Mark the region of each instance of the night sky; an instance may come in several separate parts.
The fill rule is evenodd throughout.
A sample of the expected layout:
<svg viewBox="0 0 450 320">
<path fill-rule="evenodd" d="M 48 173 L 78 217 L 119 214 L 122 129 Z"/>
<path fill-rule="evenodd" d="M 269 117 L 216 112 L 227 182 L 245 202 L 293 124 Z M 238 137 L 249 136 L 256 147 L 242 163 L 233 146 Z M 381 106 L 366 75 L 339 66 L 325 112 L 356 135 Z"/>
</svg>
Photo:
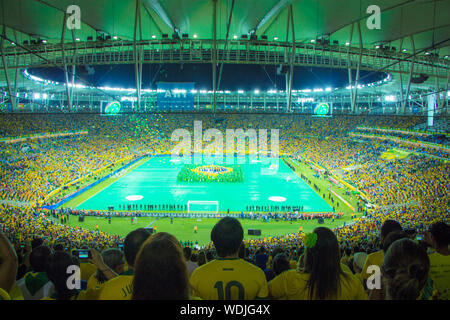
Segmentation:
<svg viewBox="0 0 450 320">
<path fill-rule="evenodd" d="M 224 64 L 220 86 L 219 90 L 253 90 L 258 89 L 262 91 L 273 89 L 285 90 L 285 75 L 277 75 L 277 66 Z M 157 82 L 194 82 L 197 90 L 212 90 L 212 64 L 143 64 L 142 89 L 157 89 Z M 91 85 L 128 88 L 135 88 L 135 80 L 134 65 L 104 65 L 100 66 L 83 66 L 77 67 L 77 76 L 87 80 Z M 335 87 L 344 87 L 348 85 L 348 71 L 344 69 L 331 69 L 315 67 L 295 67 L 293 90 Z M 64 74 L 62 69 L 55 68 L 29 69 L 30 74 L 49 80 L 64 82 Z M 370 73 L 371 75 L 361 81 L 360 84 L 371 83 L 385 78 L 387 74 L 380 72 L 376 73 L 361 71 L 360 77 L 363 77 Z M 216 69 L 218 76 L 220 68 Z"/>
</svg>

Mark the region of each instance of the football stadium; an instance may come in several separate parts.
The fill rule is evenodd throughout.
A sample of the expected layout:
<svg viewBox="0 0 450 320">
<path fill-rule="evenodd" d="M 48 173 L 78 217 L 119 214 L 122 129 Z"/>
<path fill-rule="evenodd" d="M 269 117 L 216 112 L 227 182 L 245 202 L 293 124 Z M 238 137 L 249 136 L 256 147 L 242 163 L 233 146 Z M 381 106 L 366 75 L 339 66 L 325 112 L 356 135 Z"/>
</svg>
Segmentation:
<svg viewBox="0 0 450 320">
<path fill-rule="evenodd" d="M 449 119 L 450 39 L 450 0 L 372 0 L 0 0 L 1 40 L 0 107 L 0 300 L 193 300 L 205 304 L 210 300 L 254 300 L 249 314 L 261 314 L 279 300 L 448 300 L 450 296 L 450 126 Z M 174 315 L 201 315 L 202 309 L 188 305 L 173 309 Z"/>
</svg>

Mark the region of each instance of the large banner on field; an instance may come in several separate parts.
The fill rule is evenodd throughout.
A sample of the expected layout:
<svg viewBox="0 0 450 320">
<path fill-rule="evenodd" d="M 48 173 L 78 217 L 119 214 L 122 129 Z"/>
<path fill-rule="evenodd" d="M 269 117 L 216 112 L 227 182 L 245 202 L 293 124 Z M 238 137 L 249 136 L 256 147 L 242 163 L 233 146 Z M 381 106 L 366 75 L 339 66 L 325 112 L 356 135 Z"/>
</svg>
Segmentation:
<svg viewBox="0 0 450 320">
<path fill-rule="evenodd" d="M 159 82 L 157 90 L 157 105 L 159 109 L 176 110 L 194 110 L 194 83 L 186 83 L 164 82 Z"/>
</svg>

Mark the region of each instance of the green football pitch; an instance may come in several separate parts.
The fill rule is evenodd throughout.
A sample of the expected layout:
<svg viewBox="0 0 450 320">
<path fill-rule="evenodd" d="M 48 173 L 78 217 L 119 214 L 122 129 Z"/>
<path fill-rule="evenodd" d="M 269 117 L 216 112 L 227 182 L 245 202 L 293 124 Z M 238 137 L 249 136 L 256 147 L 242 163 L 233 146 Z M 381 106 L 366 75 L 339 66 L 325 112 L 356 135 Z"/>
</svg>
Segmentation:
<svg viewBox="0 0 450 320">
<path fill-rule="evenodd" d="M 250 211 L 248 206 L 280 206 L 303 206 L 303 212 L 332 212 L 332 207 L 325 201 L 309 186 L 302 180 L 281 160 L 274 162 L 261 162 L 245 158 L 238 164 L 242 167 L 244 174 L 244 182 L 177 182 L 177 176 L 184 165 L 181 160 L 177 162 L 169 156 L 151 158 L 125 174 L 109 185 L 80 203 L 75 203 L 76 209 L 97 210 L 108 210 L 108 206 L 113 206 L 115 210 L 128 210 L 128 205 L 135 205 L 134 209 L 142 210 L 144 205 L 180 205 L 185 206 L 191 201 L 190 210 L 215 211 L 218 202 L 219 212 L 233 212 Z M 205 159 L 198 167 L 209 164 L 212 160 Z M 195 204 L 199 201 L 210 201 L 214 204 Z M 233 159 L 234 164 L 238 163 L 237 157 Z M 221 164 L 224 168 L 228 164 Z M 75 207 L 73 202 L 70 207 Z"/>
<path fill-rule="evenodd" d="M 110 225 L 105 217 L 86 217 L 84 222 L 80 223 L 75 216 L 72 216 L 67 224 L 75 226 L 77 225 L 90 230 L 95 230 L 98 224 L 99 230 L 108 234 L 124 237 L 130 232 L 138 228 L 156 226 L 158 232 L 167 232 L 176 236 L 178 240 L 196 242 L 200 245 L 207 245 L 210 241 L 210 234 L 213 227 L 220 219 L 214 218 L 174 218 L 172 225 L 170 218 L 142 217 L 137 218 L 137 222 L 131 223 L 131 219 L 126 217 L 113 217 Z M 341 218 L 334 221 L 326 220 L 324 224 L 319 225 L 317 220 L 300 220 L 291 224 L 289 221 L 273 221 L 267 222 L 245 219 L 239 219 L 243 227 L 245 239 L 258 239 L 270 237 L 281 236 L 299 231 L 301 225 L 303 232 L 311 232 L 315 227 L 322 226 L 333 228 L 341 226 L 349 218 Z M 246 233 L 248 229 L 261 229 L 261 236 L 250 236 Z M 194 233 L 194 226 L 198 227 L 197 233 Z"/>
</svg>

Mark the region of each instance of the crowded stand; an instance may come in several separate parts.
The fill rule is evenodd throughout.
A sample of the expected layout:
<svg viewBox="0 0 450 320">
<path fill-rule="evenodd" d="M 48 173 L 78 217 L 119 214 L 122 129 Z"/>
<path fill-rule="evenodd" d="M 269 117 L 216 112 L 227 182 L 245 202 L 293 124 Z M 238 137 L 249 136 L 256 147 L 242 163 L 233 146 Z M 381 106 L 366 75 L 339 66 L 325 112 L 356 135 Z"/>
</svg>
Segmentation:
<svg viewBox="0 0 450 320">
<path fill-rule="evenodd" d="M 449 185 L 450 167 L 447 161 L 415 153 L 406 158 L 393 161 L 383 159 L 382 154 L 396 146 L 391 143 L 365 139 L 358 141 L 347 135 L 359 126 L 378 126 L 400 129 L 411 128 L 424 121 L 419 117 L 376 117 L 336 116 L 332 118 L 314 118 L 298 115 L 174 114 L 123 115 L 114 117 L 104 117 L 97 115 L 45 115 L 9 114 L 0 116 L 0 137 L 4 138 L 73 130 L 87 130 L 89 134 L 56 138 L 41 138 L 24 142 L 3 143 L 1 150 L 0 199 L 0 299 L 36 300 L 43 299 L 69 300 L 152 299 L 247 299 L 323 300 L 328 299 L 367 300 L 402 299 L 450 299 L 450 287 L 450 234 Z M 225 129 L 241 128 L 280 129 L 280 154 L 300 162 L 317 164 L 363 193 L 359 200 L 366 205 L 362 215 L 337 228 L 317 227 L 310 233 L 297 232 L 274 237 L 244 240 L 242 227 L 238 219 L 227 217 L 218 220 L 211 232 L 211 243 L 200 248 L 164 232 L 151 235 L 144 229 L 133 230 L 124 238 L 99 231 L 91 231 L 65 224 L 63 219 L 71 219 L 71 210 L 60 212 L 62 223 L 52 218 L 50 212 L 41 209 L 43 205 L 53 204 L 97 179 L 144 155 L 170 154 L 172 148 L 171 133 L 178 128 L 193 130 L 194 121 L 202 121 L 203 130 L 210 128 Z M 68 276 L 64 271 L 71 265 L 81 266 L 82 289 L 68 289 L 65 285 Z M 371 274 L 367 270 L 370 265 L 378 266 L 382 272 L 381 288 L 369 288 L 366 281 Z M 90 250 L 89 258 L 79 260 L 75 250 Z M 216 270 L 232 269 L 229 273 Z"/>
</svg>

